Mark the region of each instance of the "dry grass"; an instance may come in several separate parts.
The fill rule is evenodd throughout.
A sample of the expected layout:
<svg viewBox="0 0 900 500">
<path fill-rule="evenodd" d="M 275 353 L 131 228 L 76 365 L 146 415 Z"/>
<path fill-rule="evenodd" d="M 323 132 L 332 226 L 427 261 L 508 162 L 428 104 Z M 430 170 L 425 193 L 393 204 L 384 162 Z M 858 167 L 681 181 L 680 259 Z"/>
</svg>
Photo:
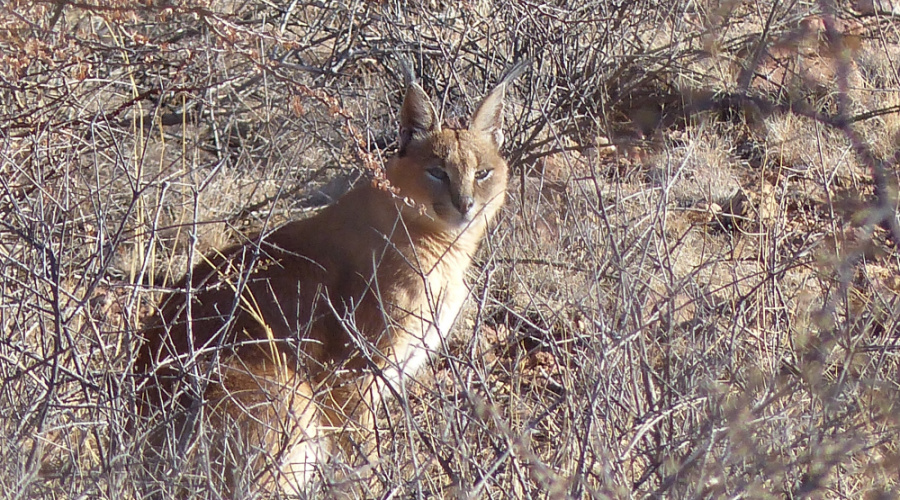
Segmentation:
<svg viewBox="0 0 900 500">
<path fill-rule="evenodd" d="M 142 322 L 164 290 L 204 253 L 305 213 L 343 191 L 361 171 L 372 176 L 393 147 L 401 88 L 398 59 L 410 59 L 446 116 L 461 116 L 513 60 L 530 57 L 534 66 L 512 93 L 508 154 L 514 171 L 509 208 L 480 253 L 469 311 L 441 355 L 379 418 L 378 460 L 363 468 L 335 463 L 329 492 L 353 497 L 628 498 L 893 498 L 900 495 L 900 413 L 897 381 L 900 334 L 900 271 L 897 164 L 900 153 L 900 33 L 889 12 L 863 15 L 833 3 L 640 2 L 287 2 L 188 2 L 164 6 L 116 0 L 102 3 L 12 2 L 0 7 L 0 468 L 0 490 L 14 498 L 214 497 L 202 470 L 173 471 L 161 478 L 148 473 L 138 448 L 132 364 Z"/>
</svg>

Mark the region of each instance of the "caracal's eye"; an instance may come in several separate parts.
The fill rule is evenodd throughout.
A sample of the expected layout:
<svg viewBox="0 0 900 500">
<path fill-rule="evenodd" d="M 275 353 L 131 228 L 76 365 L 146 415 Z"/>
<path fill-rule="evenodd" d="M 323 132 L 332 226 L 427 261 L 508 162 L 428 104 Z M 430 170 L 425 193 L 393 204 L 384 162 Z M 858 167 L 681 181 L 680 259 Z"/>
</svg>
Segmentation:
<svg viewBox="0 0 900 500">
<path fill-rule="evenodd" d="M 430 167 L 426 169 L 426 174 L 433 179 L 440 182 L 443 182 L 449 179 L 448 173 L 441 168 L 437 166 L 433 166 L 435 167 Z"/>
<path fill-rule="evenodd" d="M 475 179 L 478 181 L 483 181 L 492 176 L 493 170 L 489 170 L 483 169 L 485 170 L 478 170 L 475 174 Z"/>
</svg>

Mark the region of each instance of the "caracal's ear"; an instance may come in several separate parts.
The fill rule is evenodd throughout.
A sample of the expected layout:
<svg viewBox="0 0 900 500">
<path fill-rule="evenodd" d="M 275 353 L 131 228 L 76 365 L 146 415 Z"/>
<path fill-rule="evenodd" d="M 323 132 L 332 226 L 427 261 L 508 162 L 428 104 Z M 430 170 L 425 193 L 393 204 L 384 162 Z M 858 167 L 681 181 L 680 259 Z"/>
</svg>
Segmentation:
<svg viewBox="0 0 900 500">
<path fill-rule="evenodd" d="M 424 90 L 415 81 L 408 83 L 407 90 L 400 113 L 399 151 L 402 153 L 412 139 L 418 139 L 432 132 L 440 131 L 440 124 L 434 107 Z"/>
<path fill-rule="evenodd" d="M 503 123 L 503 112 L 506 90 L 510 82 L 520 75 L 530 63 L 526 60 L 518 63 L 511 68 L 501 80 L 499 84 L 483 100 L 471 119 L 469 129 L 481 133 L 489 135 L 498 149 L 502 146 L 504 139 L 502 127 Z"/>
</svg>

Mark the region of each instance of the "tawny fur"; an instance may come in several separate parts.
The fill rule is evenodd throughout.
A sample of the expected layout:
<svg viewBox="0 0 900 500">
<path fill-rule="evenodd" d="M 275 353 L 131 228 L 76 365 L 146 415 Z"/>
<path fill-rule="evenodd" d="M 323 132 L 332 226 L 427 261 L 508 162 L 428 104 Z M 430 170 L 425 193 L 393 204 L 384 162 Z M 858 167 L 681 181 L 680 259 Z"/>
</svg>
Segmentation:
<svg viewBox="0 0 900 500">
<path fill-rule="evenodd" d="M 378 399 L 401 389 L 404 377 L 412 376 L 448 334 L 468 293 L 464 277 L 488 227 L 504 201 L 508 171 L 500 154 L 502 105 L 507 79 L 485 98 L 466 129 L 441 128 L 431 102 L 417 84 L 410 85 L 401 112 L 400 153 L 387 164 L 387 176 L 398 195 L 370 186 L 359 187 L 311 218 L 292 222 L 253 243 L 231 248 L 209 258 L 191 272 L 160 305 L 160 312 L 145 330 L 136 365 L 138 374 L 152 374 L 142 393 L 142 416 L 158 420 L 166 432 L 159 432 L 152 447 L 176 441 L 186 454 L 201 423 L 214 431 L 215 460 L 222 465 L 223 481 L 232 494 L 247 487 L 286 491 L 301 487 L 339 444 L 361 443 L 353 434 L 369 431 Z M 238 479 L 245 467 L 260 473 L 257 477 Z M 264 450 L 263 458 L 246 462 L 251 450 Z"/>
</svg>

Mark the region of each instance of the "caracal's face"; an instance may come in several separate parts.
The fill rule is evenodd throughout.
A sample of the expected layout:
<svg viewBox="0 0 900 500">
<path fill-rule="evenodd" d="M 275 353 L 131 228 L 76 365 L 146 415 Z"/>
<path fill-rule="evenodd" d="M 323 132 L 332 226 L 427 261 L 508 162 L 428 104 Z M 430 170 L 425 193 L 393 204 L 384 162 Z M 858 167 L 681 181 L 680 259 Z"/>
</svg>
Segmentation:
<svg viewBox="0 0 900 500">
<path fill-rule="evenodd" d="M 502 159 L 490 135 L 465 129 L 442 129 L 431 133 L 421 140 L 413 140 L 395 160 L 388 170 L 388 178 L 400 191 L 400 196 L 408 198 L 424 211 L 418 222 L 437 230 L 456 232 L 463 230 L 475 223 L 482 225 L 492 220 L 504 201 L 508 175 L 506 162 Z"/>
<path fill-rule="evenodd" d="M 464 129 L 442 127 L 438 114 L 424 90 L 414 82 L 409 85 L 400 112 L 399 154 L 388 165 L 387 176 L 391 184 L 398 189 L 400 197 L 411 201 L 421 213 L 408 207 L 402 209 L 404 223 L 430 232 L 445 232 L 456 236 L 472 227 L 468 233 L 480 238 L 486 225 L 492 220 L 504 201 L 507 178 L 507 165 L 499 153 L 504 138 L 502 128 L 505 90 L 508 84 L 525 66 L 518 66 L 509 73 L 494 90 L 485 97 L 469 121 L 469 126 Z"/>
</svg>

